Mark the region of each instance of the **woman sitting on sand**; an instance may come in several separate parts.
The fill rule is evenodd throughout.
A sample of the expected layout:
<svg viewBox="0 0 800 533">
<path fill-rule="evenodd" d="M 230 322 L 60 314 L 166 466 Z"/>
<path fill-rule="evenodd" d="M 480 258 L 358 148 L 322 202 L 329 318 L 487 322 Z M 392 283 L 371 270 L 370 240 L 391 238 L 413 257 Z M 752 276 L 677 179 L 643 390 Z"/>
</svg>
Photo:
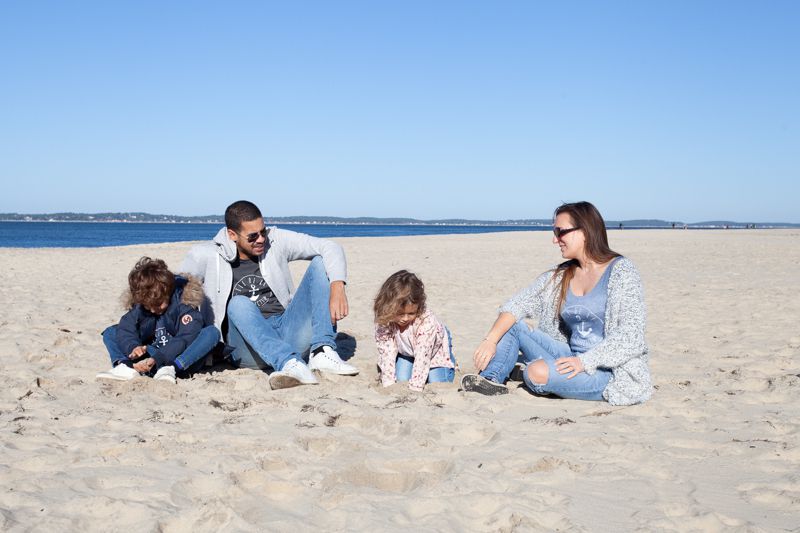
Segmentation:
<svg viewBox="0 0 800 533">
<path fill-rule="evenodd" d="M 474 354 L 474 363 L 480 374 L 466 374 L 462 380 L 462 389 L 489 395 L 506 394 L 508 390 L 504 385 L 519 358 L 527 365 L 523 373 L 525 384 L 536 394 L 552 394 L 566 399 L 605 400 L 614 405 L 628 405 L 644 402 L 651 396 L 652 388 L 648 364 L 648 349 L 644 338 L 646 314 L 640 277 L 633 263 L 609 248 L 604 220 L 596 208 L 587 201 L 561 205 L 554 213 L 553 243 L 558 245 L 565 262 L 539 276 L 530 286 L 520 291 L 501 307 L 499 316 Z M 524 317 L 538 320 L 538 327 L 532 331 L 524 321 Z"/>
</svg>

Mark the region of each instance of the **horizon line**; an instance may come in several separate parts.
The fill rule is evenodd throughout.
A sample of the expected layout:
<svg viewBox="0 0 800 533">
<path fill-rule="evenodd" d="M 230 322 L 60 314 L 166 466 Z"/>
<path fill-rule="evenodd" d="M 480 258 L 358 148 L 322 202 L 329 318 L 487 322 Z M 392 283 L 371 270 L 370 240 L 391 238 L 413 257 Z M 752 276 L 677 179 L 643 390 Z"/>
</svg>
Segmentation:
<svg viewBox="0 0 800 533">
<path fill-rule="evenodd" d="M 109 212 L 90 213 L 62 211 L 51 213 L 0 213 L 0 222 L 94 222 L 123 223 L 224 223 L 224 215 L 177 215 L 155 214 L 137 211 Z M 421 219 L 409 217 L 388 217 L 358 216 L 350 217 L 323 215 L 295 215 L 291 216 L 282 216 L 262 217 L 266 221 L 289 223 L 296 222 L 302 224 L 349 223 L 345 221 L 358 221 L 362 224 L 366 221 L 383 222 L 389 225 L 429 224 L 463 224 L 482 225 L 480 224 L 546 226 L 552 223 L 552 218 L 490 219 L 448 218 L 436 219 Z M 731 220 L 707 220 L 692 222 L 654 218 L 634 218 L 630 219 L 609 219 L 604 222 L 608 225 L 642 222 L 671 226 L 686 225 L 690 226 L 705 225 L 724 225 L 749 226 L 755 224 L 767 226 L 784 226 L 789 227 L 800 226 L 800 223 L 786 222 L 737 221 Z M 90 220 L 63 220 L 64 216 L 86 217 Z M 130 220 L 139 216 L 152 218 L 150 220 Z M 93 217 L 105 217 L 105 220 L 91 220 Z M 63 217 L 59 221 L 52 217 Z"/>
</svg>

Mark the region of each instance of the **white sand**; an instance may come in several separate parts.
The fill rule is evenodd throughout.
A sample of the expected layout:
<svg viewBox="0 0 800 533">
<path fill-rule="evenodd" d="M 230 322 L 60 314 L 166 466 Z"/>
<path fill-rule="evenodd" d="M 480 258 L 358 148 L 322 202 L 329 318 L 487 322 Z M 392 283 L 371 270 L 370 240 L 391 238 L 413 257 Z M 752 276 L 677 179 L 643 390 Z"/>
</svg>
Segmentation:
<svg viewBox="0 0 800 533">
<path fill-rule="evenodd" d="M 648 336 L 656 393 L 646 405 L 620 408 L 601 403 L 537 398 L 513 384 L 511 395 L 491 398 L 460 393 L 455 385 L 430 386 L 419 395 L 400 385 L 385 390 L 377 385 L 370 301 L 384 278 L 401 267 L 416 271 L 426 283 L 430 306 L 452 329 L 461 370 L 472 371 L 471 354 L 495 318 L 497 305 L 560 258 L 547 233 L 511 233 L 486 235 L 339 239 L 349 256 L 351 313 L 339 330 L 355 339 L 358 377 L 323 377 L 321 385 L 269 392 L 266 374 L 245 370 L 220 370 L 170 384 L 142 378 L 128 383 L 95 381 L 94 374 L 110 366 L 99 333 L 121 315 L 118 300 L 130 268 L 141 255 L 161 257 L 176 269 L 189 244 L 152 245 L 105 249 L 1 249 L 0 348 L 3 380 L 0 395 L 0 531 L 158 531 L 421 530 L 431 531 L 628 530 L 797 530 L 800 525 L 800 330 L 800 230 L 700 231 L 611 231 L 611 246 L 634 260 L 643 274 L 649 313 Z"/>
</svg>

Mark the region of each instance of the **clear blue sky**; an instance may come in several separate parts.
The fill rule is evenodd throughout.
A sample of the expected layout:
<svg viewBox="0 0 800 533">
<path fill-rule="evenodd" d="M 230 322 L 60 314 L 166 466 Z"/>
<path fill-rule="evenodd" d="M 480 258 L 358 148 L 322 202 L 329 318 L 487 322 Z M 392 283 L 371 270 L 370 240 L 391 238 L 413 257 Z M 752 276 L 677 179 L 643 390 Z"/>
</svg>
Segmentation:
<svg viewBox="0 0 800 533">
<path fill-rule="evenodd" d="M 484 1 L 146 2 L 1 1 L 0 7 L 0 143 L 1 213 L 136 211 L 188 215 L 221 214 L 228 202 L 244 198 L 256 201 L 267 215 L 408 216 L 419 218 L 547 218 L 561 201 L 591 200 L 608 219 L 655 218 L 693 222 L 713 219 L 800 222 L 800 2 L 673 1 L 589 2 Z"/>
</svg>

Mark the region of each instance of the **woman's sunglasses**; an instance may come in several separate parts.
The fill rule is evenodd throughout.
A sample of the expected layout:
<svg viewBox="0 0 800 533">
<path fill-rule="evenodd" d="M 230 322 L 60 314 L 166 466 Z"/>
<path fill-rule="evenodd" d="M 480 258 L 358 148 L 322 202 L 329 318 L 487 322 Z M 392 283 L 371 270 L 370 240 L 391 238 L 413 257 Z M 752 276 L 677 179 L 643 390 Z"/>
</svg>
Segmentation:
<svg viewBox="0 0 800 533">
<path fill-rule="evenodd" d="M 563 236 L 582 228 L 578 227 L 568 228 L 553 227 L 553 232 L 555 236 L 557 239 L 561 239 Z"/>
<path fill-rule="evenodd" d="M 266 237 L 268 232 L 267 228 L 263 228 L 258 232 L 249 233 L 245 237 L 247 242 L 251 244 L 256 242 L 260 237 Z"/>
</svg>

